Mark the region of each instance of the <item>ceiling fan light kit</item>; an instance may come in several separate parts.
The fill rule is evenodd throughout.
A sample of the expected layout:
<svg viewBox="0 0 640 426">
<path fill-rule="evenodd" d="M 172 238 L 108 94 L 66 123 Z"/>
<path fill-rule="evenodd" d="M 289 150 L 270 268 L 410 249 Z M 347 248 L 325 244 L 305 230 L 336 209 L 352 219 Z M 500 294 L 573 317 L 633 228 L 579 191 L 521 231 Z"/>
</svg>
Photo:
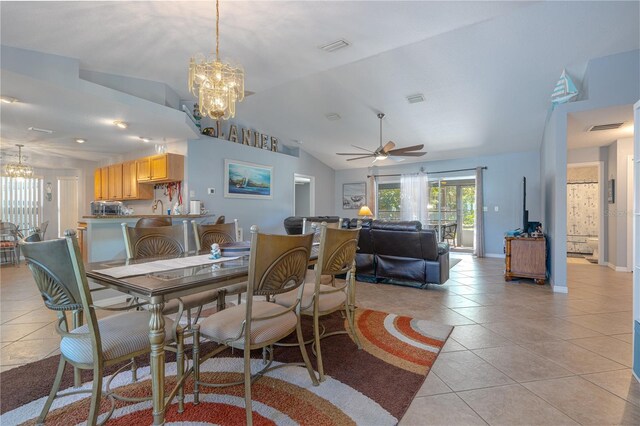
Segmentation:
<svg viewBox="0 0 640 426">
<path fill-rule="evenodd" d="M 367 154 L 361 153 L 337 153 L 337 155 L 343 155 L 356 156 L 356 157 L 347 159 L 346 161 L 351 161 L 368 158 L 374 158 L 374 162 L 380 160 L 384 160 L 388 158 L 402 157 L 406 156 L 415 157 L 425 156 L 426 152 L 420 152 L 420 150 L 424 148 L 423 144 L 416 145 L 402 148 L 394 149 L 396 144 L 392 141 L 388 141 L 384 146 L 382 143 L 382 121 L 385 116 L 385 113 L 378 113 L 377 116 L 380 121 L 380 143 L 378 148 L 374 151 L 373 151 L 353 145 L 354 147 L 367 152 Z"/>
</svg>

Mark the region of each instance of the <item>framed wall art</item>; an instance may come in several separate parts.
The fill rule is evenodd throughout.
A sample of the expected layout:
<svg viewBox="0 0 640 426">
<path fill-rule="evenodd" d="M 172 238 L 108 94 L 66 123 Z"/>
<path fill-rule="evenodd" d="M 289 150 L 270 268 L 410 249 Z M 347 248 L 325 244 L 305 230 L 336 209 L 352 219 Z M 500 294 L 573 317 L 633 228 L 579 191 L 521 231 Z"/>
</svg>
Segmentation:
<svg viewBox="0 0 640 426">
<path fill-rule="evenodd" d="M 358 209 L 366 204 L 366 182 L 360 182 L 358 183 L 347 183 L 343 184 L 343 209 Z"/>
<path fill-rule="evenodd" d="M 229 198 L 273 199 L 273 167 L 234 160 L 225 159 L 224 193 L 224 197 Z"/>
</svg>

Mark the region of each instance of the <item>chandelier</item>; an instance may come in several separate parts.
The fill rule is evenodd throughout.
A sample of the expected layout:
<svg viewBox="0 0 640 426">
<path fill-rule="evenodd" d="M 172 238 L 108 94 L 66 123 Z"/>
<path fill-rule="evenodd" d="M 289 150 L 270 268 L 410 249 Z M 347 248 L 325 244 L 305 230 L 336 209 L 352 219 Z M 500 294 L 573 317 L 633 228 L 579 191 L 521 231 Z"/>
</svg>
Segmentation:
<svg viewBox="0 0 640 426">
<path fill-rule="evenodd" d="M 244 100 L 244 71 L 239 67 L 234 67 L 219 60 L 219 1 L 216 0 L 216 48 L 215 57 L 211 56 L 207 58 L 200 53 L 190 58 L 188 83 L 189 91 L 198 98 L 199 110 L 202 116 L 208 116 L 216 120 L 233 118 L 235 114 L 235 103 Z"/>
<path fill-rule="evenodd" d="M 33 176 L 34 172 L 32 167 L 22 162 L 21 148 L 25 145 L 20 144 L 16 144 L 19 150 L 17 162 L 13 162 L 6 164 L 5 168 L 5 172 L 9 177 L 18 178 L 29 178 Z"/>
</svg>

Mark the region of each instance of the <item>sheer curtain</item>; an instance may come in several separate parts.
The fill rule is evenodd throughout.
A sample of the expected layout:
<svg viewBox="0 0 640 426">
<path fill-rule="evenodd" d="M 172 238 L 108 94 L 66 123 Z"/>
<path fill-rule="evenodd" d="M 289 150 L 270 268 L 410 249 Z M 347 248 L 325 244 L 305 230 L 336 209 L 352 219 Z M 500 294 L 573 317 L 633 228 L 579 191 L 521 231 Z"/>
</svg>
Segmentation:
<svg viewBox="0 0 640 426">
<path fill-rule="evenodd" d="M 429 198 L 428 185 L 428 178 L 426 174 L 403 174 L 401 177 L 401 216 L 402 220 L 418 220 L 424 225 L 428 225 L 428 202 Z"/>
<path fill-rule="evenodd" d="M 474 255 L 479 258 L 485 257 L 484 240 L 485 240 L 484 231 L 484 214 L 483 207 L 484 203 L 483 198 L 483 176 L 482 167 L 476 167 L 476 189 L 475 212 L 475 225 L 474 234 L 475 238 L 474 245 Z"/>
</svg>

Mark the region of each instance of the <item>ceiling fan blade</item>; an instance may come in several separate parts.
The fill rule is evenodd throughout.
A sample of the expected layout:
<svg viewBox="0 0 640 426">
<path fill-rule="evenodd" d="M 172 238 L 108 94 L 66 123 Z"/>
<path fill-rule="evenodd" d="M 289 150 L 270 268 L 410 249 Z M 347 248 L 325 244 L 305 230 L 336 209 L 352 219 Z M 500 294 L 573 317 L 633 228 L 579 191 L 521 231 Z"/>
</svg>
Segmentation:
<svg viewBox="0 0 640 426">
<path fill-rule="evenodd" d="M 394 149 L 395 145 L 396 144 L 392 141 L 388 141 L 382 148 L 381 152 L 389 152 L 389 151 Z"/>
<path fill-rule="evenodd" d="M 364 155 L 364 153 L 336 153 L 336 155 Z M 371 154 L 367 154 L 367 155 L 371 155 L 375 154 L 373 152 Z"/>
<path fill-rule="evenodd" d="M 363 148 L 359 146 L 354 145 L 352 144 L 353 147 L 366 151 L 370 153 L 374 153 L 375 152 L 368 149 Z"/>
<path fill-rule="evenodd" d="M 389 155 L 394 156 L 404 156 L 419 157 L 424 155 L 428 153 L 426 152 L 406 152 L 404 153 L 389 153 Z"/>
<path fill-rule="evenodd" d="M 348 159 L 345 161 L 351 161 L 361 159 L 373 157 L 373 155 L 368 155 L 364 156 L 358 157 Z"/>
<path fill-rule="evenodd" d="M 424 148 L 424 144 L 419 144 L 421 145 L 417 145 L 406 147 L 395 149 L 388 151 L 388 153 L 392 153 L 396 154 L 398 153 L 412 151 L 418 151 Z"/>
</svg>

